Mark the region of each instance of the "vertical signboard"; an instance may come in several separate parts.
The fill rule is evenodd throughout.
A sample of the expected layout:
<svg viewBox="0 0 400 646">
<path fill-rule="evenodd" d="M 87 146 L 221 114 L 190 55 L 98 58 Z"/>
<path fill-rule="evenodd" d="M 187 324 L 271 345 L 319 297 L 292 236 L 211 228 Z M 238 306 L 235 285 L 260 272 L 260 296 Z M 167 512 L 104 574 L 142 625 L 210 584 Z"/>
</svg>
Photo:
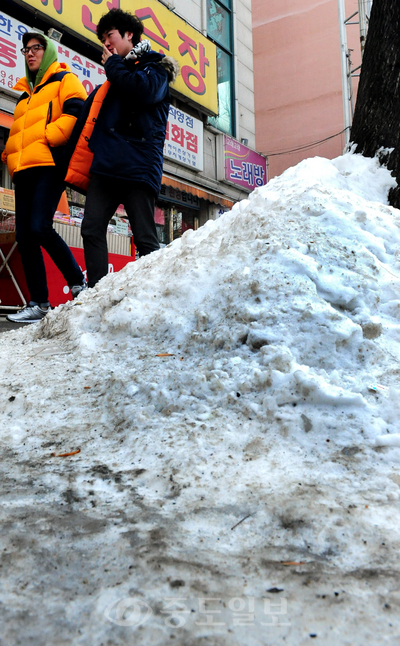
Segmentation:
<svg viewBox="0 0 400 646">
<path fill-rule="evenodd" d="M 164 157 L 183 165 L 199 171 L 203 170 L 203 122 L 170 105 L 167 127 L 166 139 L 164 146 Z"/>
</svg>

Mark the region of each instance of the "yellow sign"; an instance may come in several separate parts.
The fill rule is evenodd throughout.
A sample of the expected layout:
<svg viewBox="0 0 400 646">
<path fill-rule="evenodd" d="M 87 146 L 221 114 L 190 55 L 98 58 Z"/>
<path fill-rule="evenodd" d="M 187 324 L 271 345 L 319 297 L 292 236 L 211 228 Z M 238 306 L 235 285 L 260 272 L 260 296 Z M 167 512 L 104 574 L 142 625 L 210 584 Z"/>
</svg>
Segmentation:
<svg viewBox="0 0 400 646">
<path fill-rule="evenodd" d="M 0 208 L 6 210 L 15 211 L 15 194 L 14 190 L 4 188 L 0 186 Z"/>
<path fill-rule="evenodd" d="M 174 85 L 176 90 L 196 103 L 201 105 L 213 114 L 218 114 L 216 48 L 214 44 L 156 0 L 24 0 L 25 3 L 33 7 L 80 35 L 99 44 L 96 34 L 96 25 L 102 15 L 106 13 L 112 8 L 117 8 L 134 13 L 142 20 L 145 28 L 144 36 L 150 40 L 154 50 L 173 57 L 180 63 L 181 73 Z"/>
</svg>

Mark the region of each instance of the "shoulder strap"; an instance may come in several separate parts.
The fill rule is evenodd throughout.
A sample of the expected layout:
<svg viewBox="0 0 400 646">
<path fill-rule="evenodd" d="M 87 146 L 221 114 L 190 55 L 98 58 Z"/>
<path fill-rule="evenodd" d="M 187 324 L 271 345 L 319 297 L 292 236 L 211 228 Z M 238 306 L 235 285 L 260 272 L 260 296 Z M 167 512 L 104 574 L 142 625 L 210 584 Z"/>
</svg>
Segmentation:
<svg viewBox="0 0 400 646">
<path fill-rule="evenodd" d="M 61 82 L 65 75 L 71 73 L 67 71 L 61 71 L 56 73 L 49 77 L 46 82 L 40 85 L 35 88 L 34 93 L 35 93 L 39 92 L 42 88 L 51 83 L 56 82 Z"/>
<path fill-rule="evenodd" d="M 27 92 L 23 92 L 23 94 L 18 98 L 16 106 L 17 104 L 18 106 L 18 103 L 22 100 L 27 99 L 25 98 L 29 98 L 29 94 Z"/>
</svg>

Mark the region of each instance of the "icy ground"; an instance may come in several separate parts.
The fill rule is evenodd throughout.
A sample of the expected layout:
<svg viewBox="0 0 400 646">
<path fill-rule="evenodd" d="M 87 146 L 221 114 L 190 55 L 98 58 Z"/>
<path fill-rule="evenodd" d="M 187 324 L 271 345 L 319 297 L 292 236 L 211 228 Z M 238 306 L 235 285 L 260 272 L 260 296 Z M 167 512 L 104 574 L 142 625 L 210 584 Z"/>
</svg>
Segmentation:
<svg viewBox="0 0 400 646">
<path fill-rule="evenodd" d="M 306 160 L 255 192 L 224 216 L 106 279 L 76 302 L 55 309 L 41 324 L 1 335 L 1 568 L 0 611 L 3 617 L 0 646 L 120 646 L 257 646 L 318 644 L 359 646 L 400 643 L 399 488 L 400 484 L 399 412 L 400 404 L 400 212 L 387 205 L 387 193 L 395 180 L 373 160 L 349 154 L 332 161 L 319 158 Z"/>
</svg>

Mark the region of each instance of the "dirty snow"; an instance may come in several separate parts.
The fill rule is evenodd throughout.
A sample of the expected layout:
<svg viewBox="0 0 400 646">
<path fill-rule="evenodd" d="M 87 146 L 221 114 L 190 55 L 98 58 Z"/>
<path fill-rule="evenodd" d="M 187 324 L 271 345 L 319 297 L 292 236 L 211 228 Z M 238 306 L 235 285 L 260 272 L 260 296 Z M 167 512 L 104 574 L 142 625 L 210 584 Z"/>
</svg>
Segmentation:
<svg viewBox="0 0 400 646">
<path fill-rule="evenodd" d="M 254 192 L 227 214 L 105 279 L 75 302 L 56 308 L 42 323 L 0 336 L 1 377 L 2 581 L 0 599 L 3 624 L 0 645 L 136 645 L 251 646 L 311 643 L 354 645 L 397 643 L 400 636 L 399 539 L 400 457 L 399 432 L 400 212 L 387 205 L 387 195 L 395 180 L 374 160 L 350 153 L 335 160 L 308 159 Z"/>
</svg>

